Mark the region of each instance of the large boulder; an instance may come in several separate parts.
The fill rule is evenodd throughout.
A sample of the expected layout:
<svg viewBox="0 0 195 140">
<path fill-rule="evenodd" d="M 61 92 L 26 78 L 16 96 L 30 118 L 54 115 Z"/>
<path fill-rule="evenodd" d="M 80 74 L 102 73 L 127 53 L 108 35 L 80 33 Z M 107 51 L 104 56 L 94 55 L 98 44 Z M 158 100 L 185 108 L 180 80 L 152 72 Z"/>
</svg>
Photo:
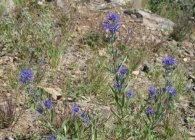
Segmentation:
<svg viewBox="0 0 195 140">
<path fill-rule="evenodd" d="M 132 0 L 106 0 L 104 1 L 116 3 L 122 5 L 124 5 L 128 3 L 134 1 Z"/>
<path fill-rule="evenodd" d="M 170 20 L 162 17 L 156 14 L 148 12 L 138 9 L 132 8 L 133 9 L 128 9 L 124 11 L 124 13 L 132 16 L 133 14 L 134 16 L 135 17 L 140 19 L 136 21 L 142 22 L 145 26 L 155 30 L 157 30 L 161 31 L 164 35 L 168 36 L 172 33 L 174 29 L 175 23 L 174 23 Z"/>
<path fill-rule="evenodd" d="M 138 8 L 142 8 L 142 6 L 143 0 L 103 0 L 106 1 L 108 3 L 115 3 L 121 5 L 131 4 L 133 6 L 131 7 Z"/>
</svg>

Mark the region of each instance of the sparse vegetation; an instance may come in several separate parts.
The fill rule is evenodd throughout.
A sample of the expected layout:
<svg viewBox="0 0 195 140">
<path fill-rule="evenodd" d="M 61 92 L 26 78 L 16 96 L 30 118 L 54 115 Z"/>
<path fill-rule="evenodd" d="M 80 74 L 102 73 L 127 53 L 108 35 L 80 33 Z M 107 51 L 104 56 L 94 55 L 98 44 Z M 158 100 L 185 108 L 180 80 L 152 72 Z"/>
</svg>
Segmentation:
<svg viewBox="0 0 195 140">
<path fill-rule="evenodd" d="M 182 63 L 183 59 L 177 56 L 177 52 L 179 48 L 169 49 L 167 43 L 165 48 L 161 43 L 162 48 L 153 53 L 151 46 L 142 46 L 124 43 L 124 40 L 129 40 L 125 34 L 128 30 L 128 35 L 135 35 L 134 39 L 142 35 L 136 35 L 135 30 L 125 27 L 129 24 L 135 24 L 130 20 L 125 22 L 125 17 L 117 12 L 110 12 L 106 15 L 105 12 L 94 12 L 95 16 L 87 17 L 90 11 L 81 10 L 85 3 L 89 4 L 91 1 L 85 0 L 75 2 L 67 0 L 66 3 L 70 9 L 63 9 L 56 7 L 57 3 L 49 1 L 42 2 L 35 0 L 16 0 L 14 12 L 10 12 L 1 15 L 0 26 L 0 64 L 4 68 L 0 70 L 0 114 L 0 139 L 5 139 L 10 136 L 18 140 L 89 140 L 128 140 L 132 139 L 141 140 L 154 140 L 159 139 L 166 140 L 189 139 L 188 129 L 181 124 L 184 115 L 188 126 L 193 127 L 194 119 L 185 117 L 189 114 L 185 109 L 180 108 L 183 97 L 189 106 L 193 111 L 195 102 L 194 89 L 194 81 L 190 79 Z M 159 1 L 148 0 L 149 7 L 152 11 L 169 18 L 178 23 L 176 30 L 180 30 L 179 34 L 173 33 L 172 37 L 176 39 L 180 40 L 187 31 L 187 27 L 183 29 L 184 25 L 190 27 L 195 23 L 188 18 L 194 17 L 192 1 L 170 1 L 165 0 Z M 6 88 L 13 92 L 7 99 L 8 90 L 3 90 Z M 128 3 L 126 7 L 133 6 Z M 92 17 L 96 21 L 90 21 Z M 186 58 L 185 61 L 192 61 Z M 183 16 L 188 10 L 188 14 Z M 147 37 L 143 36 L 140 40 Z"/>
</svg>

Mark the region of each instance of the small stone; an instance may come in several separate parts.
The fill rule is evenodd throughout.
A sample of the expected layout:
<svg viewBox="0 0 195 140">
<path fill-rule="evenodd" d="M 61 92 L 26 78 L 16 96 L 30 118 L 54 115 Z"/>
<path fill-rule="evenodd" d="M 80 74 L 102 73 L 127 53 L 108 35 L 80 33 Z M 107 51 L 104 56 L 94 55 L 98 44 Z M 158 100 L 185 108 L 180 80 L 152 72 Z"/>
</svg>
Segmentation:
<svg viewBox="0 0 195 140">
<path fill-rule="evenodd" d="M 189 74 L 189 79 L 192 79 L 193 82 L 195 82 L 195 76 L 194 76 L 191 74 Z"/>
<path fill-rule="evenodd" d="M 186 62 L 189 60 L 186 58 L 184 58 L 183 61 Z"/>
<path fill-rule="evenodd" d="M 189 134 L 191 137 L 195 137 L 195 132 L 191 132 L 193 131 L 189 132 Z"/>
<path fill-rule="evenodd" d="M 158 57 L 159 55 L 155 53 L 154 55 L 156 56 L 154 57 Z"/>
<path fill-rule="evenodd" d="M 44 3 L 43 2 L 45 1 L 38 1 L 37 5 L 38 4 L 39 5 L 43 5 Z"/>
<path fill-rule="evenodd" d="M 106 50 L 104 49 L 100 49 L 99 52 L 99 56 L 106 56 Z"/>
<path fill-rule="evenodd" d="M 133 71 L 132 74 L 136 76 L 139 75 L 139 71 Z"/>
<path fill-rule="evenodd" d="M 54 100 L 58 100 L 62 97 L 61 90 L 60 88 L 48 88 L 39 86 L 39 88 L 41 88 L 46 92 L 51 95 Z"/>
</svg>

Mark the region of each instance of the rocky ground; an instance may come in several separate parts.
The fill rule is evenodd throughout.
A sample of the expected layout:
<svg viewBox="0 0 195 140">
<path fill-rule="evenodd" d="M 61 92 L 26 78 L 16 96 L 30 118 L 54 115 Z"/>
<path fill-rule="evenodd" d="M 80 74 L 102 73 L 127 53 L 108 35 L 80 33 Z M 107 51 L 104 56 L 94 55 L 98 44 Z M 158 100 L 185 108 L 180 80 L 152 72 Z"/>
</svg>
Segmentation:
<svg viewBox="0 0 195 140">
<path fill-rule="evenodd" d="M 65 100 L 70 100 L 74 102 L 74 99 L 66 96 L 67 91 L 64 87 L 64 78 L 69 79 L 75 85 L 81 82 L 83 78 L 87 78 L 89 70 L 88 67 L 93 59 L 93 54 L 87 45 L 82 41 L 86 33 L 90 30 L 94 31 L 102 29 L 101 25 L 101 21 L 105 19 L 105 15 L 109 12 L 114 12 L 119 14 L 123 24 L 119 36 L 118 42 L 124 42 L 128 47 L 141 48 L 147 48 L 146 59 L 140 63 L 138 67 L 133 72 L 133 77 L 132 82 L 135 89 L 141 86 L 143 89 L 152 83 L 146 74 L 145 68 L 147 68 L 149 72 L 153 71 L 156 63 L 161 62 L 162 57 L 168 55 L 173 55 L 176 59 L 179 66 L 184 69 L 185 77 L 193 86 L 195 83 L 195 40 L 193 35 L 188 39 L 178 42 L 168 37 L 171 32 L 172 32 L 174 24 L 169 20 L 143 10 L 139 1 L 135 2 L 133 9 L 124 6 L 119 1 L 109 2 L 109 3 L 103 0 L 93 0 L 89 3 L 85 4 L 72 5 L 76 10 L 77 17 L 75 18 L 71 36 L 69 38 L 69 44 L 71 44 L 63 54 L 57 69 L 50 69 L 46 74 L 39 86 L 46 88 L 50 88 L 54 89 L 53 91 L 49 90 L 54 97 L 57 104 L 61 104 Z M 15 55 L 9 53 L 4 46 L 0 43 L 0 92 L 8 95 L 17 92 L 14 90 L 10 90 L 7 79 L 14 76 L 6 77 L 10 72 L 6 70 L 11 70 L 16 71 L 19 60 Z M 195 139 L 195 105 L 193 100 L 190 100 L 188 95 L 184 93 L 184 96 L 179 101 L 178 106 L 179 110 L 178 110 L 181 129 L 186 129 L 190 136 L 190 140 Z M 21 116 L 15 125 L 11 128 L 0 130 L 0 139 L 2 139 L 6 136 L 10 136 L 14 133 L 17 134 L 29 134 L 33 131 L 37 130 L 37 123 L 35 120 L 35 112 L 28 109 L 27 110 L 23 109 Z M 81 106 L 93 110 L 95 109 L 100 110 L 109 117 L 109 107 L 93 104 L 98 103 L 97 99 L 93 96 L 85 97 L 78 101 Z M 57 0 L 55 4 L 66 12 L 64 1 Z M 99 57 L 106 57 L 105 47 L 98 48 Z M 62 96 L 54 94 L 57 89 L 61 94 L 66 95 L 58 100 L 56 96 Z M 57 30 L 56 40 L 60 39 L 61 31 Z M 52 74 L 54 80 L 49 79 Z M 48 67 L 46 63 L 44 67 Z M 18 104 L 18 108 L 21 109 L 21 108 Z M 45 4 L 41 2 L 38 4 Z M 193 87 L 194 91 L 195 91 L 195 87 Z"/>
</svg>

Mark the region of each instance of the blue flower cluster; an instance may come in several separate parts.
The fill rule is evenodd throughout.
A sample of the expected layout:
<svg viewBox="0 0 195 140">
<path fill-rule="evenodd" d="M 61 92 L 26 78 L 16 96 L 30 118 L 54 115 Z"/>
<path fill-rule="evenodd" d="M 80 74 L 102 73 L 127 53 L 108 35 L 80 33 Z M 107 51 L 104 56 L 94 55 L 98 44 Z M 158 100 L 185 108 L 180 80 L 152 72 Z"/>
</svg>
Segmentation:
<svg viewBox="0 0 195 140">
<path fill-rule="evenodd" d="M 117 91 L 117 89 L 122 89 L 123 88 L 123 84 L 119 81 L 118 81 L 114 83 L 114 87 Z"/>
<path fill-rule="evenodd" d="M 57 136 L 53 134 L 51 135 L 46 139 L 49 140 L 57 140 Z"/>
<path fill-rule="evenodd" d="M 149 87 L 148 90 L 150 94 L 150 100 L 153 100 L 155 97 L 157 93 L 157 90 L 153 87 Z"/>
<path fill-rule="evenodd" d="M 80 106 L 76 104 L 75 104 L 72 109 L 72 111 L 71 111 L 73 115 L 76 115 L 80 110 Z"/>
<path fill-rule="evenodd" d="M 152 108 L 148 108 L 146 112 L 147 115 L 151 115 L 154 114 L 154 109 Z"/>
<path fill-rule="evenodd" d="M 73 115 L 77 115 L 80 114 L 82 119 L 83 119 L 86 124 L 89 125 L 90 124 L 90 120 L 87 114 L 87 113 L 82 111 L 81 110 L 80 106 L 76 104 L 75 104 L 72 109 L 71 111 Z M 81 114 L 79 112 L 81 111 Z"/>
<path fill-rule="evenodd" d="M 43 102 L 44 106 L 48 109 L 52 109 L 53 105 L 52 101 L 50 100 L 51 99 L 47 100 Z"/>
<path fill-rule="evenodd" d="M 149 94 L 148 100 L 150 101 L 154 101 L 156 102 L 152 105 L 155 105 L 155 103 L 160 104 L 164 104 L 166 107 L 166 103 L 167 104 L 171 101 L 173 100 L 161 100 L 163 97 L 163 95 L 165 99 L 166 98 L 168 97 L 164 96 L 166 92 L 167 93 L 168 93 L 172 96 L 170 97 L 175 96 L 177 95 L 177 91 L 173 88 L 171 86 L 169 76 L 170 72 L 172 72 L 176 64 L 176 62 L 173 58 L 169 57 L 164 57 L 162 60 L 162 65 L 165 70 L 165 74 L 166 74 L 165 80 L 167 80 L 165 88 L 155 89 L 155 88 L 151 86 L 148 88 Z M 152 108 L 151 105 L 150 106 L 146 111 L 146 115 L 149 115 L 147 116 L 154 114 L 154 109 L 155 107 Z M 155 112 L 161 112 L 161 110 L 157 107 Z M 156 98 L 158 94 L 159 98 Z M 168 98 L 170 99 L 171 99 L 173 98 Z M 161 94 L 162 93 L 164 94 Z"/>
<path fill-rule="evenodd" d="M 30 69 L 25 69 L 27 70 L 22 70 L 20 76 L 19 77 L 19 81 L 20 83 L 25 84 L 30 83 L 28 82 L 32 81 L 33 77 L 32 72 Z"/>
<path fill-rule="evenodd" d="M 127 75 L 128 71 L 127 67 L 124 66 L 118 69 L 118 75 L 117 73 L 116 77 L 117 75 L 116 80 L 114 84 L 114 88 L 117 90 L 118 88 L 119 90 L 122 89 L 124 84 L 123 83 L 123 79 L 126 73 Z"/>
<path fill-rule="evenodd" d="M 123 66 L 124 67 L 119 68 L 119 73 L 123 75 L 127 73 L 128 71 L 128 69 L 127 68 Z"/>
<path fill-rule="evenodd" d="M 90 123 L 90 120 L 86 112 L 83 112 L 81 115 L 81 116 L 84 120 L 87 125 L 91 124 Z"/>
<path fill-rule="evenodd" d="M 171 57 L 164 57 L 162 60 L 163 65 L 167 65 L 172 66 L 176 65 L 176 61 Z"/>
<path fill-rule="evenodd" d="M 130 90 L 129 91 L 128 89 L 127 94 L 128 99 L 129 99 L 134 95 L 134 91 Z"/>
<path fill-rule="evenodd" d="M 163 67 L 166 71 L 167 69 L 168 74 L 171 70 L 173 70 L 176 64 L 176 61 L 171 57 L 164 57 L 162 60 Z"/>
<path fill-rule="evenodd" d="M 108 17 L 107 15 L 107 20 L 102 23 L 104 27 L 104 29 L 109 31 L 113 34 L 119 31 L 119 30 L 121 26 L 121 21 L 119 15 L 113 13 L 109 13 Z"/>
<path fill-rule="evenodd" d="M 165 88 L 166 92 L 167 92 L 174 96 L 177 95 L 177 91 L 169 86 L 168 86 Z"/>
<path fill-rule="evenodd" d="M 43 108 L 42 107 L 38 107 L 37 110 L 38 113 L 41 114 L 43 113 Z"/>
<path fill-rule="evenodd" d="M 52 109 L 53 108 L 53 103 L 52 100 L 49 99 L 42 102 L 40 106 L 38 106 L 37 111 L 39 114 L 42 114 L 44 112 L 44 107 L 49 110 L 49 109 Z M 44 105 L 42 106 L 42 105 Z M 45 106 L 43 107 L 43 106 Z"/>
</svg>

